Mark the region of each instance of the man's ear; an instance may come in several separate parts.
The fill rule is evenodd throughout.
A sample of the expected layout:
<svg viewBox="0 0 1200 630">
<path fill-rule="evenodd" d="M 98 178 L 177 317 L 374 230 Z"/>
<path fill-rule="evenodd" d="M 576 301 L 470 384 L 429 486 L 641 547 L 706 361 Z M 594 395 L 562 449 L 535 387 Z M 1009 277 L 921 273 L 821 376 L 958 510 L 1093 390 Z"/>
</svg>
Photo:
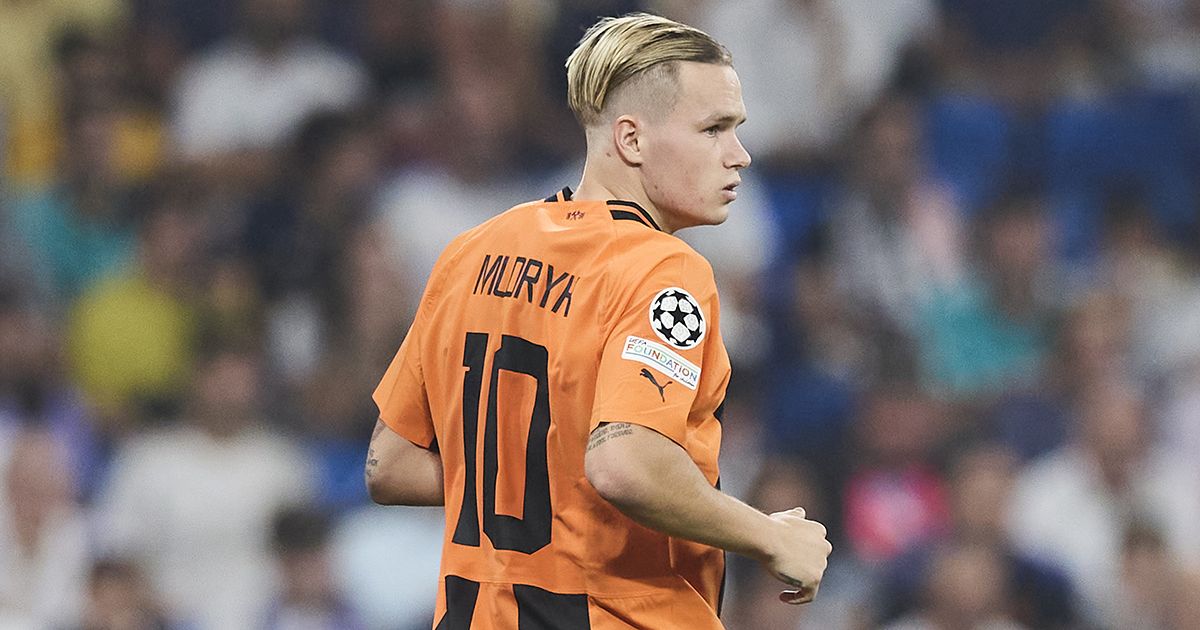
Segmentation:
<svg viewBox="0 0 1200 630">
<path fill-rule="evenodd" d="M 636 118 L 629 115 L 623 115 L 616 119 L 612 125 L 613 140 L 619 157 L 629 166 L 640 166 L 644 161 L 643 152 L 642 123 Z"/>
</svg>

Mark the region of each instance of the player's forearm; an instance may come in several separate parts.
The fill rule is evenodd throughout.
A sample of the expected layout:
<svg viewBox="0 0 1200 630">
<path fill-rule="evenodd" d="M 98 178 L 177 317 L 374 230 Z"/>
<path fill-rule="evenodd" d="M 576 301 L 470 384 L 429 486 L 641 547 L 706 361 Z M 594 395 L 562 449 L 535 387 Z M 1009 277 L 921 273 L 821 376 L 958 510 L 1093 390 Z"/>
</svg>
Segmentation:
<svg viewBox="0 0 1200 630">
<path fill-rule="evenodd" d="M 630 518 L 642 525 L 669 535 L 698 542 L 759 559 L 769 556 L 776 524 L 770 517 L 712 486 L 680 446 L 652 430 L 634 425 L 615 423 L 601 427 L 593 435 L 586 458 L 588 479 L 602 496 Z"/>
<path fill-rule="evenodd" d="M 444 490 L 441 465 L 435 453 L 427 452 L 423 454 L 417 454 L 402 465 L 393 465 L 386 467 L 377 464 L 373 469 L 370 464 L 372 460 L 369 454 L 366 478 L 369 494 L 374 502 L 383 505 L 439 506 L 444 504 Z"/>
<path fill-rule="evenodd" d="M 379 422 L 372 438 L 364 471 L 365 480 L 371 499 L 381 505 L 435 506 L 444 504 L 444 490 L 443 469 L 438 453 L 418 446 L 396 434 Z"/>
</svg>

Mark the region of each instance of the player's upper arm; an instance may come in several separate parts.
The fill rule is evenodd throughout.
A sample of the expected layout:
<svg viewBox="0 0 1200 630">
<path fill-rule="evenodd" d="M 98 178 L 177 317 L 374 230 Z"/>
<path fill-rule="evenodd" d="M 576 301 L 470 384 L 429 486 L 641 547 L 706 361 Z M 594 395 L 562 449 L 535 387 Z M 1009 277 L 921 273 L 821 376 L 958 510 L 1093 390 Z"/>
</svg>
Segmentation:
<svg viewBox="0 0 1200 630">
<path fill-rule="evenodd" d="M 689 466 L 694 466 L 679 446 L 655 431 L 639 425 L 624 423 L 603 423 L 591 433 L 585 456 L 585 474 L 592 487 L 606 500 L 618 506 L 644 502 L 655 491 L 661 490 L 663 466 L 681 462 Z"/>
<path fill-rule="evenodd" d="M 614 291 L 615 304 L 605 332 L 606 340 L 601 353 L 591 427 L 607 422 L 637 424 L 653 430 L 681 445 L 686 442 L 687 422 L 706 370 L 717 373 L 717 368 L 710 369 L 710 341 L 716 338 L 717 298 L 711 269 L 699 255 L 679 242 L 679 248 L 656 256 L 649 252 L 618 262 L 628 270 Z"/>
</svg>

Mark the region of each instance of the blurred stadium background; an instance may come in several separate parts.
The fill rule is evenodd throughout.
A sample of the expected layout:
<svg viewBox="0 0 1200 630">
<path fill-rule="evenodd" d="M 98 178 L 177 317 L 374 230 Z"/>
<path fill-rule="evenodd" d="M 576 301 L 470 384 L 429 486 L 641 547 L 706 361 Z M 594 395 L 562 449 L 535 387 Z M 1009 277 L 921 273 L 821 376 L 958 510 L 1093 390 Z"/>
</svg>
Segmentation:
<svg viewBox="0 0 1200 630">
<path fill-rule="evenodd" d="M 0 0 L 0 628 L 429 628 L 441 532 L 440 511 L 371 506 L 360 474 L 375 411 L 369 395 L 402 337 L 433 258 L 452 235 L 509 206 L 577 184 L 583 140 L 565 104 L 564 58 L 595 17 L 647 9 L 703 27 L 732 48 L 750 116 L 741 135 L 755 159 L 727 225 L 682 232 L 715 265 L 735 372 L 725 427 L 724 486 L 766 511 L 800 505 L 829 525 L 836 550 L 817 603 L 800 610 L 775 603 L 777 584 L 745 560 L 732 561 L 724 617 L 731 629 L 1200 628 L 1200 3 L 1195 0 L 674 0 Z"/>
</svg>

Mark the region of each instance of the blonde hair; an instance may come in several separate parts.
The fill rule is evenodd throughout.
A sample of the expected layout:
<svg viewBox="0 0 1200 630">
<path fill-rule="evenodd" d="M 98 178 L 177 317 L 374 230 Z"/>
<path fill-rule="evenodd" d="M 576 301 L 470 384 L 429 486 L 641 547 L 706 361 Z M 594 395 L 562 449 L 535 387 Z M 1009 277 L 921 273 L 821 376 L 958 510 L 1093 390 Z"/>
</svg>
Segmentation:
<svg viewBox="0 0 1200 630">
<path fill-rule="evenodd" d="M 613 96 L 621 86 L 653 69 L 661 68 L 669 79 L 677 78 L 676 62 L 687 61 L 727 65 L 732 65 L 732 57 L 728 50 L 703 31 L 662 17 L 644 13 L 635 13 L 617 18 L 604 18 L 588 29 L 566 62 L 569 106 L 584 127 L 598 123 Z"/>
</svg>

